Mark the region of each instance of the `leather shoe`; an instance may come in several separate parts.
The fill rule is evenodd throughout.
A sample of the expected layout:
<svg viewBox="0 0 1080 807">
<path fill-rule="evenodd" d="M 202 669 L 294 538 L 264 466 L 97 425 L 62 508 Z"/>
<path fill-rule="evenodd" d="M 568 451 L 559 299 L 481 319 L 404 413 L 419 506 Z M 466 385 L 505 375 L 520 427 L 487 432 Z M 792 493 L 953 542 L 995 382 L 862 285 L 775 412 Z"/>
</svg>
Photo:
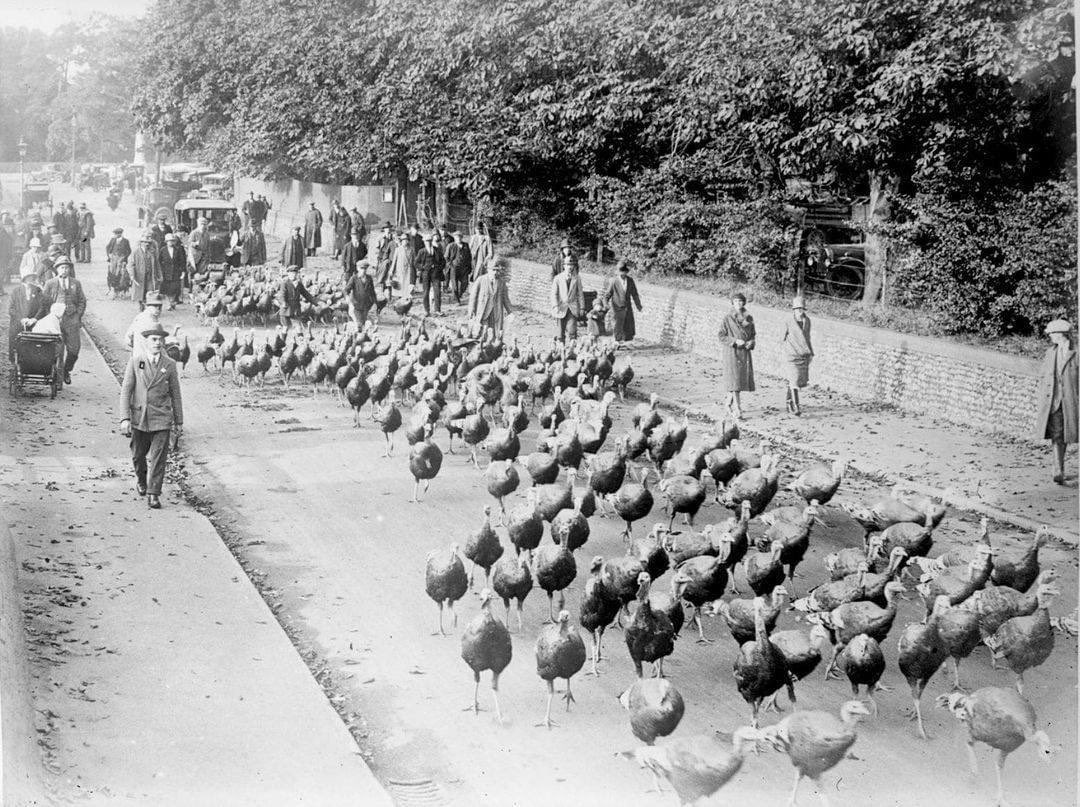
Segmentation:
<svg viewBox="0 0 1080 807">
<path fill-rule="evenodd" d="M 65 372 L 64 375 L 64 382 L 67 386 L 72 384 L 71 376 L 69 372 Z"/>
<path fill-rule="evenodd" d="M 145 496 L 147 492 L 147 486 L 142 483 L 137 483 L 136 488 L 139 496 Z"/>
<path fill-rule="evenodd" d="M 148 497 L 148 507 L 152 509 L 160 509 L 161 507 L 159 496 L 151 493 Z"/>
</svg>

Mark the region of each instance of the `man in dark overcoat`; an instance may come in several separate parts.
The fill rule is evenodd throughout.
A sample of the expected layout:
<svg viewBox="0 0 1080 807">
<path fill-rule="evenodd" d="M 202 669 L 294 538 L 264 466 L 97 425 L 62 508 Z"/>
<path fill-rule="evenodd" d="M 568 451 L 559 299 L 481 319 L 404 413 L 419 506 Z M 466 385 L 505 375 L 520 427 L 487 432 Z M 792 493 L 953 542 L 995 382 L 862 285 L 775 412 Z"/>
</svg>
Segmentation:
<svg viewBox="0 0 1080 807">
<path fill-rule="evenodd" d="M 54 264 L 58 276 L 47 281 L 42 292 L 42 304 L 49 307 L 58 302 L 65 304 L 65 311 L 61 323 L 61 333 L 65 347 L 64 384 L 71 384 L 71 372 L 78 358 L 81 345 L 81 323 L 86 307 L 86 298 L 80 282 L 73 275 L 73 266 L 71 260 L 65 256 L 60 256 Z"/>
<path fill-rule="evenodd" d="M 175 233 L 171 233 L 166 236 L 166 245 L 159 250 L 159 261 L 162 279 L 161 284 L 161 293 L 169 302 L 169 309 L 173 310 L 180 300 L 183 283 L 187 269 L 187 256 L 185 250 L 178 237 Z"/>
<path fill-rule="evenodd" d="M 466 291 L 472 271 L 471 251 L 463 241 L 463 237 L 461 231 L 455 231 L 452 235 L 452 240 L 445 250 L 447 271 L 456 301 L 460 303 L 463 295 Z"/>
<path fill-rule="evenodd" d="M 285 267 L 294 266 L 303 267 L 306 253 L 300 225 L 294 226 L 292 235 L 287 239 L 283 245 L 281 259 L 281 265 Z"/>
<path fill-rule="evenodd" d="M 279 314 L 279 320 L 281 324 L 287 331 L 291 326 L 293 319 L 297 319 L 301 316 L 300 303 L 301 299 L 313 304 L 315 300 L 299 276 L 299 267 L 290 264 L 287 268 L 285 279 L 282 283 L 280 295 L 281 299 Z"/>
<path fill-rule="evenodd" d="M 348 240 L 343 246 L 341 253 L 341 263 L 343 271 L 346 275 L 356 272 L 358 263 L 366 257 L 367 249 L 363 243 L 358 232 L 352 231 Z"/>
<path fill-rule="evenodd" d="M 310 208 L 305 215 L 304 234 L 305 247 L 307 251 L 307 256 L 314 256 L 317 249 L 321 247 L 322 243 L 321 234 L 321 228 L 323 224 L 323 217 L 320 211 L 318 210 L 314 201 L 310 202 Z"/>
<path fill-rule="evenodd" d="M 423 294 L 423 303 L 426 314 L 430 314 L 433 304 L 435 316 L 441 316 L 441 294 L 445 271 L 445 260 L 442 250 L 435 245 L 432 234 L 425 234 L 423 238 L 425 247 L 416 254 L 415 259 L 417 278 L 422 286 Z M 434 299 L 432 304 L 432 295 Z"/>
</svg>

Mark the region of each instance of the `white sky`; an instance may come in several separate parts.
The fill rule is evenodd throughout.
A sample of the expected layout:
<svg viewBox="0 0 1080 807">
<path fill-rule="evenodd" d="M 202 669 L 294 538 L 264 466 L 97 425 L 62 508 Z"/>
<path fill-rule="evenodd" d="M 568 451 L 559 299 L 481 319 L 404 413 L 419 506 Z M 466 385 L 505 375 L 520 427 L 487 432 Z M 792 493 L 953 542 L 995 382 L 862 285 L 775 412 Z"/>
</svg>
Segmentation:
<svg viewBox="0 0 1080 807">
<path fill-rule="evenodd" d="M 67 22 L 80 21 L 88 18 L 96 13 L 110 14 L 136 18 L 146 10 L 149 0 L 36 0 L 0 0 L 0 23 L 7 26 L 33 28 L 50 31 Z"/>
</svg>

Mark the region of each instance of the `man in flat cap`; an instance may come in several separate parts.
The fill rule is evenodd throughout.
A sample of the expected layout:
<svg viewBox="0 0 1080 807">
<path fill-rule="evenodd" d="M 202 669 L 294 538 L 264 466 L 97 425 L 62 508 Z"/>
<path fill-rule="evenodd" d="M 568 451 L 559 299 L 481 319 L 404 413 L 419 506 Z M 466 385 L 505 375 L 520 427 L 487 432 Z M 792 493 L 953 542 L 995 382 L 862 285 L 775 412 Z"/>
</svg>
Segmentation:
<svg viewBox="0 0 1080 807">
<path fill-rule="evenodd" d="M 106 247 L 106 254 L 108 261 L 107 284 L 111 297 L 115 299 L 127 291 L 130 287 L 130 277 L 127 270 L 128 261 L 132 253 L 131 246 L 127 238 L 123 236 L 123 227 L 115 227 L 113 231 L 113 235 Z"/>
<path fill-rule="evenodd" d="M 86 307 L 86 298 L 79 280 L 73 276 L 73 266 L 71 260 L 65 256 L 61 256 L 53 265 L 59 275 L 47 281 L 42 292 L 43 303 L 49 305 L 59 302 L 65 304 L 65 310 L 61 325 L 61 334 L 65 345 L 64 384 L 71 384 L 71 372 L 78 358 L 81 345 L 81 323 Z"/>
<path fill-rule="evenodd" d="M 159 253 L 152 235 L 149 231 L 144 231 L 140 237 L 140 241 L 132 256 L 132 278 L 131 293 L 132 299 L 138 303 L 140 311 L 144 306 L 144 301 L 148 293 L 155 292 L 160 288 L 161 276 Z"/>
<path fill-rule="evenodd" d="M 176 363 L 165 354 L 163 347 L 167 332 L 159 325 L 143 331 L 141 336 L 145 344 L 145 353 L 133 353 L 126 367 L 119 401 L 120 429 L 123 434 L 129 436 L 138 494 L 147 496 L 148 507 L 159 510 L 165 467 L 170 445 L 170 431 L 178 439 L 182 432 L 183 424 L 182 398 Z"/>
<path fill-rule="evenodd" d="M 1055 319 L 1046 326 L 1045 332 L 1053 344 L 1045 353 L 1041 369 L 1038 396 L 1039 407 L 1033 437 L 1040 440 L 1049 439 L 1053 449 L 1053 481 L 1060 485 L 1065 484 L 1065 455 L 1067 446 L 1078 442 L 1078 386 L 1080 379 L 1077 354 L 1071 342 L 1071 323 L 1062 319 Z"/>
<path fill-rule="evenodd" d="M 348 240 L 343 245 L 341 251 L 341 264 L 344 275 L 349 276 L 356 272 L 358 263 L 366 257 L 367 249 L 363 243 L 359 232 L 351 229 Z"/>
<path fill-rule="evenodd" d="M 93 213 L 88 208 L 85 202 L 81 202 L 77 211 L 78 227 L 78 241 L 76 245 L 76 257 L 79 262 L 88 263 L 92 262 L 92 241 L 95 237 L 95 221 Z"/>
<path fill-rule="evenodd" d="M 323 216 L 316 206 L 315 202 L 311 200 L 309 210 L 305 213 L 304 236 L 305 247 L 307 251 L 307 256 L 315 256 L 316 250 L 322 246 L 321 230 L 323 223 Z"/>
<path fill-rule="evenodd" d="M 315 303 L 315 299 L 308 290 L 300 277 L 298 265 L 289 265 L 286 270 L 286 276 L 281 285 L 280 292 L 279 320 L 281 325 L 288 331 L 292 325 L 292 320 L 301 318 L 301 298 L 311 304 Z"/>
<path fill-rule="evenodd" d="M 284 241 L 280 261 L 282 266 L 287 267 L 292 266 L 303 267 L 305 260 L 305 249 L 300 224 L 293 227 L 292 235 Z"/>
</svg>

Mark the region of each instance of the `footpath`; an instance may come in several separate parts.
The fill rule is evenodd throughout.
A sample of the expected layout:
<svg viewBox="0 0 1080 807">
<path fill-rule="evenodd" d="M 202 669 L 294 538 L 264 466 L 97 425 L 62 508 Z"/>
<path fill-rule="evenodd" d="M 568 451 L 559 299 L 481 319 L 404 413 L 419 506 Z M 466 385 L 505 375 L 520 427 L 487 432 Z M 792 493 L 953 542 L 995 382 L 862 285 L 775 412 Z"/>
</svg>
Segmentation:
<svg viewBox="0 0 1080 807">
<path fill-rule="evenodd" d="M 1052 482 L 1050 445 L 992 435 L 886 405 L 858 401 L 815 386 L 803 391 L 801 418 L 787 413 L 785 405 L 786 381 L 756 372 L 756 393 L 743 393 L 742 433 L 752 440 L 766 439 L 784 449 L 828 460 L 847 458 L 852 470 L 890 486 L 899 485 L 902 490 L 938 498 L 943 502 L 1031 532 L 1044 524 L 1059 539 L 1075 547 L 1080 539 L 1078 520 L 1077 457 L 1075 445 L 1066 457 L 1067 485 Z M 631 349 L 617 352 L 619 363 L 629 362 L 636 372 L 632 395 L 642 398 L 657 392 L 662 408 L 715 422 L 727 415 L 721 391 L 719 362 L 703 362 L 699 356 L 661 345 L 635 341 Z M 551 319 L 540 312 L 517 308 L 508 325 L 508 336 L 548 346 L 555 330 Z M 466 308 L 444 298 L 445 322 L 464 317 Z"/>
<path fill-rule="evenodd" d="M 390 799 L 372 775 L 352 737 L 267 606 L 206 518 L 184 503 L 173 484 L 166 485 L 163 510 L 150 511 L 134 489 L 127 442 L 116 430 L 117 381 L 87 335 L 71 386 L 52 401 L 42 386 L 18 398 L 7 395 L 8 362 L 0 362 L 0 499 L 14 557 L 0 555 L 4 629 L 0 650 L 4 805 L 81 804 L 230 807 L 234 805 L 390 805 Z M 25 624 L 25 643 L 11 627 L 20 597 Z M 90 274 L 104 271 L 97 263 L 80 271 Z M 6 352 L 6 333 L 0 333 L 0 347 Z"/>
</svg>

